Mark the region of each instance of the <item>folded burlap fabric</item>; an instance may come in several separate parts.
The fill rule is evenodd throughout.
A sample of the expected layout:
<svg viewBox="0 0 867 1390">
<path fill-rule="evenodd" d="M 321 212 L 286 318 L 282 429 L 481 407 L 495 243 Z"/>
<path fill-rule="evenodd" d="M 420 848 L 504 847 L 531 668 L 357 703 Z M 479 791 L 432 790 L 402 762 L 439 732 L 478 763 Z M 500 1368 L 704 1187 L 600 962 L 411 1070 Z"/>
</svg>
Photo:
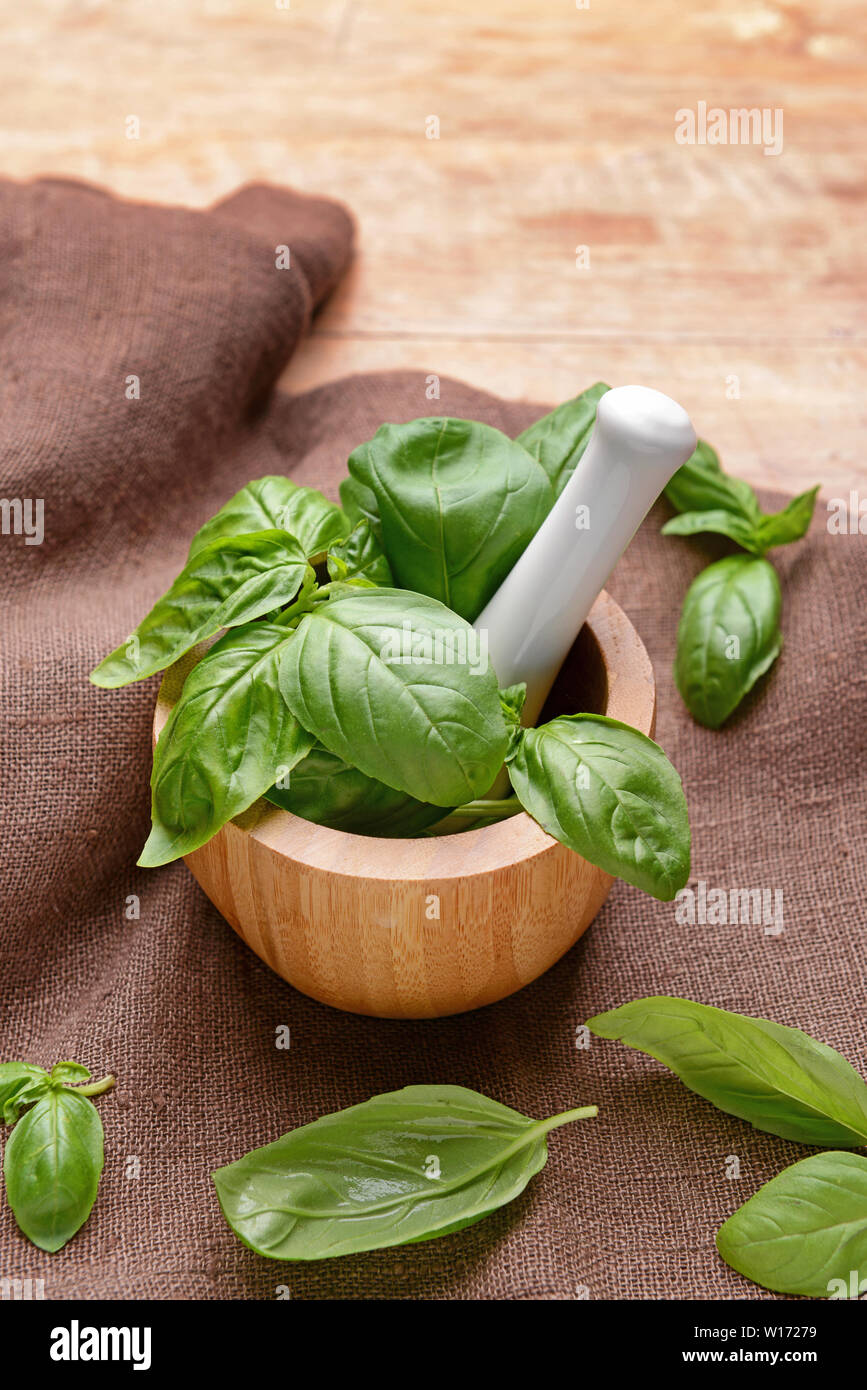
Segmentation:
<svg viewBox="0 0 867 1390">
<path fill-rule="evenodd" d="M 661 538 L 659 503 L 622 560 L 609 587 L 644 638 L 660 685 L 657 737 L 683 776 L 693 822 L 693 884 L 783 891 L 783 930 L 768 934 L 762 924 L 677 924 L 674 904 L 658 903 L 619 882 L 589 933 L 548 976 L 496 1007 L 441 1021 L 402 1023 L 343 1015 L 302 997 L 265 968 L 215 912 L 181 862 L 153 872 L 134 867 L 149 826 L 150 725 L 158 678 L 110 694 L 91 687 L 87 671 L 129 632 L 181 567 L 192 532 L 249 478 L 281 471 L 334 497 L 350 451 L 381 424 L 431 413 L 424 371 L 349 378 L 296 397 L 272 390 L 312 312 L 338 279 L 350 255 L 351 221 L 338 205 L 271 189 L 249 188 L 207 213 L 130 205 L 88 188 L 54 181 L 0 188 L 0 372 L 3 498 L 44 499 L 44 539 L 0 535 L 3 579 L 2 886 L 0 890 L 0 1057 L 48 1064 L 69 1056 L 118 1077 L 117 1089 L 98 1102 L 106 1130 L 106 1167 L 91 1220 L 61 1253 L 47 1257 L 26 1241 L 0 1202 L 0 1277 L 43 1278 L 46 1298 L 272 1298 L 281 1284 L 296 1298 L 689 1298 L 765 1296 L 722 1264 L 712 1245 L 715 1228 L 762 1183 L 806 1151 L 716 1112 L 658 1065 L 612 1042 L 576 1047 L 585 1017 L 643 994 L 670 993 L 800 1026 L 842 1051 L 866 1074 L 864 908 L 865 867 L 864 538 L 827 534 L 821 502 L 809 538 L 774 557 L 783 578 L 785 648 L 777 667 L 719 734 L 693 724 L 671 681 L 678 603 L 694 573 L 727 544 Z M 600 1118 L 553 1135 L 548 1166 L 515 1204 L 452 1238 L 330 1262 L 287 1266 L 264 1260 L 240 1245 L 221 1217 L 209 1171 L 293 1127 L 387 1089 L 424 1081 L 463 1083 L 536 1116 L 595 1101 Z M 443 377 L 437 413 L 480 419 L 515 435 L 548 407 L 502 401 Z M 274 1046 L 279 1025 L 290 1025 L 291 1049 Z M 603 363 L 574 383 L 577 391 L 605 373 Z M 124 912 L 131 894 L 141 899 L 138 920 Z"/>
</svg>

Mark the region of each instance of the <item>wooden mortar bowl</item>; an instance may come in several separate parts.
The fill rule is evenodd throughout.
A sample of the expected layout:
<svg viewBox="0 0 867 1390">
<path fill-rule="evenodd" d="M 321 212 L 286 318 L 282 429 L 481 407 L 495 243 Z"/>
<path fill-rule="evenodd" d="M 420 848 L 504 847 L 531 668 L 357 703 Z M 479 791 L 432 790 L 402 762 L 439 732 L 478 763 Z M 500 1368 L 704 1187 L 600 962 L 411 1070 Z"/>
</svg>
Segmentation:
<svg viewBox="0 0 867 1390">
<path fill-rule="evenodd" d="M 534 980 L 555 963 L 586 930 L 608 895 L 613 878 L 551 838 L 525 812 L 485 828 L 433 838 L 391 839 L 361 836 L 314 825 L 261 799 L 185 860 L 193 875 L 226 920 L 263 961 L 298 990 L 326 1004 L 359 1014 L 395 1018 L 440 1017 L 499 1001 Z M 540 720 L 575 712 L 602 712 L 652 736 L 655 718 L 655 683 L 649 658 L 636 630 L 606 591 L 601 592 L 558 677 Z M 165 674 L 153 719 L 156 740 L 200 651 L 188 654 Z"/>
</svg>

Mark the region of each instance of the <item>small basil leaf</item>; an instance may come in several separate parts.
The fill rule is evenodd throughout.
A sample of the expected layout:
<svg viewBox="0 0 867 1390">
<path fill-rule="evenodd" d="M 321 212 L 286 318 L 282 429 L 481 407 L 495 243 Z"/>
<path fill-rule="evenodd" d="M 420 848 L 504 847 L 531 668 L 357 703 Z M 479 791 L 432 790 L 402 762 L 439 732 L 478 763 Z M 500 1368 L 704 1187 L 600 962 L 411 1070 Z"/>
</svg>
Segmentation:
<svg viewBox="0 0 867 1390">
<path fill-rule="evenodd" d="M 20 1229 L 38 1247 L 51 1253 L 61 1248 L 85 1222 L 92 1208 L 103 1163 L 103 1127 L 97 1110 L 87 1098 L 69 1089 L 52 1089 L 19 1119 L 5 1147 L 4 1170 L 8 1200 Z"/>
<path fill-rule="evenodd" d="M 276 529 L 261 532 L 219 539 L 200 549 L 129 639 L 103 660 L 89 677 L 98 686 L 112 688 L 142 679 L 171 664 L 194 645 L 221 630 L 253 620 L 292 600 L 308 571 L 305 555 L 293 537 Z"/>
<path fill-rule="evenodd" d="M 212 1174 L 224 1217 L 246 1246 L 271 1259 L 312 1260 L 422 1241 L 455 1232 L 477 1221 L 516 1197 L 547 1160 L 546 1134 L 555 1127 L 597 1113 L 593 1106 L 538 1122 L 464 1087 L 420 1085 L 378 1096 L 294 1130 Z"/>
<path fill-rule="evenodd" d="M 678 631 L 675 676 L 679 691 L 692 716 L 706 727 L 717 728 L 726 720 L 763 673 L 767 671 L 781 651 L 782 639 L 779 626 L 781 599 L 779 580 L 772 565 L 766 559 L 743 555 L 725 557 L 700 573 L 686 594 Z"/>
<path fill-rule="evenodd" d="M 43 1068 L 23 1062 L 0 1063 L 0 1114 L 7 1125 L 14 1124 L 23 1105 L 27 1104 L 48 1089 L 49 1079 L 48 1074 Z"/>
<path fill-rule="evenodd" d="M 692 456 L 674 475 L 665 489 L 665 496 L 678 511 L 687 512 L 724 510 L 741 516 L 747 521 L 759 522 L 761 511 L 754 490 L 744 481 L 730 476 L 721 469 L 717 454 L 705 441 L 700 440 Z"/>
<path fill-rule="evenodd" d="M 362 519 L 353 529 L 345 540 L 333 546 L 328 556 L 328 573 L 332 580 L 363 578 L 379 586 L 393 587 L 394 581 L 388 561 L 370 524 L 366 519 Z"/>
<path fill-rule="evenodd" d="M 291 715 L 279 693 L 277 675 L 281 654 L 296 634 L 282 625 L 259 622 L 234 629 L 218 641 L 192 669 L 156 745 L 151 783 L 153 828 L 138 863 L 151 868 L 188 853 L 205 843 L 224 823 L 247 808 L 305 755 L 314 742 Z"/>
<path fill-rule="evenodd" d="M 796 497 L 780 512 L 763 515 L 758 527 L 758 540 L 763 551 L 801 539 L 809 529 L 819 489 L 818 485 Z"/>
<path fill-rule="evenodd" d="M 411 838 L 443 817 L 443 807 L 424 803 L 367 776 L 317 743 L 285 779 L 285 786 L 271 788 L 265 795 L 270 802 L 308 821 L 346 832 L 388 838 Z"/>
<path fill-rule="evenodd" d="M 505 757 L 506 762 L 510 761 L 514 756 L 524 732 L 521 723 L 521 715 L 526 698 L 527 688 L 525 683 L 519 683 L 499 691 L 503 715 L 508 729 L 509 745 Z"/>
<path fill-rule="evenodd" d="M 91 1073 L 84 1065 L 69 1061 L 62 1061 L 57 1063 L 51 1068 L 50 1080 L 54 1085 L 82 1083 L 90 1079 Z"/>
<path fill-rule="evenodd" d="M 720 1255 L 733 1269 L 765 1288 L 783 1293 L 836 1298 L 858 1297 L 867 1277 L 867 1158 L 857 1154 L 830 1151 L 799 1160 L 763 1186 L 717 1231 L 716 1242 Z"/>
<path fill-rule="evenodd" d="M 559 497 L 585 450 L 592 434 L 599 400 L 611 388 L 600 382 L 568 401 L 537 421 L 517 437 L 516 441 L 544 468 L 553 486 L 555 498 Z"/>
<path fill-rule="evenodd" d="M 687 808 L 681 780 L 660 747 L 636 729 L 601 715 L 582 714 L 559 717 L 537 728 L 526 729 L 508 765 L 509 775 L 522 806 L 548 833 L 606 871 L 662 900 L 670 901 L 689 878 L 690 836 Z"/>
<path fill-rule="evenodd" d="M 426 803 L 450 807 L 472 799 L 489 788 L 507 749 L 507 733 L 500 706 L 496 678 L 488 662 L 479 660 L 478 635 L 457 615 L 431 598 L 395 589 L 363 589 L 341 593 L 302 618 L 293 641 L 286 648 L 279 670 L 280 689 L 291 712 L 328 750 L 369 776 Z"/>
<path fill-rule="evenodd" d="M 371 441 L 354 451 L 349 460 L 350 475 L 367 492 L 360 495 L 359 506 L 367 506 L 367 493 L 374 496 L 384 550 L 398 586 L 434 597 L 471 622 L 478 615 L 523 551 L 553 504 L 554 492 L 544 468 L 519 444 L 487 425 L 456 419 L 427 418 L 400 425 L 383 424 Z"/>
<path fill-rule="evenodd" d="M 722 510 L 696 512 L 684 512 L 668 521 L 662 528 L 662 535 L 690 536 L 707 532 L 725 535 L 746 549 L 754 553 L 763 553 L 763 547 L 759 540 L 759 529 L 755 522 L 733 512 Z"/>
<path fill-rule="evenodd" d="M 867 1085 L 842 1054 L 797 1029 L 668 996 L 642 998 L 588 1020 L 587 1027 L 597 1036 L 616 1039 L 652 1056 L 674 1071 L 686 1086 L 727 1113 L 748 1121 L 756 1128 L 799 1143 L 857 1147 L 867 1143 Z"/>
<path fill-rule="evenodd" d="M 282 476 L 272 475 L 250 482 L 237 493 L 197 532 L 192 541 L 188 559 L 192 558 L 215 540 L 267 530 L 282 530 L 294 536 L 307 559 L 318 556 L 349 533 L 350 523 L 345 514 L 315 489 L 299 485 Z"/>
</svg>

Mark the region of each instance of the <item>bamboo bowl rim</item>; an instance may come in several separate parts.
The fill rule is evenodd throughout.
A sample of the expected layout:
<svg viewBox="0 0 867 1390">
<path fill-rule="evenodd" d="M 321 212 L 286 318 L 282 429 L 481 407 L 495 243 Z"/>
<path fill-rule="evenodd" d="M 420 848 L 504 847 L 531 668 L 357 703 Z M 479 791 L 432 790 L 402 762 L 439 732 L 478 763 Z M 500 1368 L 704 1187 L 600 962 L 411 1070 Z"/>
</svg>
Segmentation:
<svg viewBox="0 0 867 1390">
<path fill-rule="evenodd" d="M 388 838 L 362 835 L 314 824 L 261 798 L 229 823 L 249 834 L 272 853 L 293 863 L 353 879 L 417 881 L 471 878 L 541 856 L 557 844 L 525 811 L 486 827 L 434 837 Z M 590 634 L 604 684 L 599 713 L 627 722 L 652 737 L 655 720 L 655 681 L 650 658 L 633 624 L 605 589 L 597 598 L 576 643 Z M 202 642 L 166 671 L 158 693 L 153 722 L 153 743 L 157 741 L 190 671 L 211 644 Z M 561 671 L 549 701 L 558 691 Z M 551 716 L 545 707 L 539 721 Z"/>
</svg>

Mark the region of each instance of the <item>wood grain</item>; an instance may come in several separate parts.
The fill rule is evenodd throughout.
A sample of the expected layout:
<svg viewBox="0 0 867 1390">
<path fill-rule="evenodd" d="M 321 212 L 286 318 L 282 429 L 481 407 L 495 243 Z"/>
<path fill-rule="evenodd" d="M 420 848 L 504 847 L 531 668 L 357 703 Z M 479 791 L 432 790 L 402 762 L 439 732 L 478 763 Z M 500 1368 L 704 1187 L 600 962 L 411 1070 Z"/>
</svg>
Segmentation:
<svg viewBox="0 0 867 1390">
<path fill-rule="evenodd" d="M 203 889 L 238 934 L 272 969 L 305 994 L 343 1010 L 382 1017 L 437 1017 L 476 1008 L 510 995 L 552 966 L 587 929 L 607 896 L 613 879 L 550 837 L 524 812 L 495 825 L 457 835 L 401 840 L 360 836 L 317 826 L 261 800 L 184 860 Z M 603 590 L 558 677 L 542 718 L 566 712 L 603 712 L 652 735 L 655 716 L 655 682 L 647 652 L 622 610 Z M 194 657 L 179 661 L 164 677 L 155 712 L 155 742 L 181 689 Z"/>
<path fill-rule="evenodd" d="M 795 491 L 821 480 L 827 497 L 865 486 L 864 211 L 867 159 L 863 137 L 867 12 L 857 0 L 827 0 L 820 6 L 760 0 L 736 8 L 719 0 L 692 7 L 670 0 L 592 0 L 585 10 L 566 0 L 478 0 L 471 8 L 434 0 L 290 0 L 166 0 L 120 5 L 104 0 L 38 0 L 27 6 L 0 0 L 0 122 L 4 171 L 20 178 L 50 171 L 99 181 L 130 197 L 205 205 L 244 181 L 267 178 L 345 199 L 359 221 L 359 260 L 289 369 L 286 384 L 296 390 L 358 370 L 404 367 L 460 377 L 501 394 L 557 402 L 596 379 L 653 384 L 680 399 L 729 467 L 756 482 Z M 784 151 L 769 158 L 756 146 L 680 146 L 674 140 L 675 112 L 703 100 L 712 106 L 783 109 Z M 139 139 L 125 138 L 128 114 L 142 122 Z M 440 139 L 426 139 L 426 118 L 439 117 Z M 589 269 L 575 267 L 578 245 L 589 248 Z"/>
</svg>

